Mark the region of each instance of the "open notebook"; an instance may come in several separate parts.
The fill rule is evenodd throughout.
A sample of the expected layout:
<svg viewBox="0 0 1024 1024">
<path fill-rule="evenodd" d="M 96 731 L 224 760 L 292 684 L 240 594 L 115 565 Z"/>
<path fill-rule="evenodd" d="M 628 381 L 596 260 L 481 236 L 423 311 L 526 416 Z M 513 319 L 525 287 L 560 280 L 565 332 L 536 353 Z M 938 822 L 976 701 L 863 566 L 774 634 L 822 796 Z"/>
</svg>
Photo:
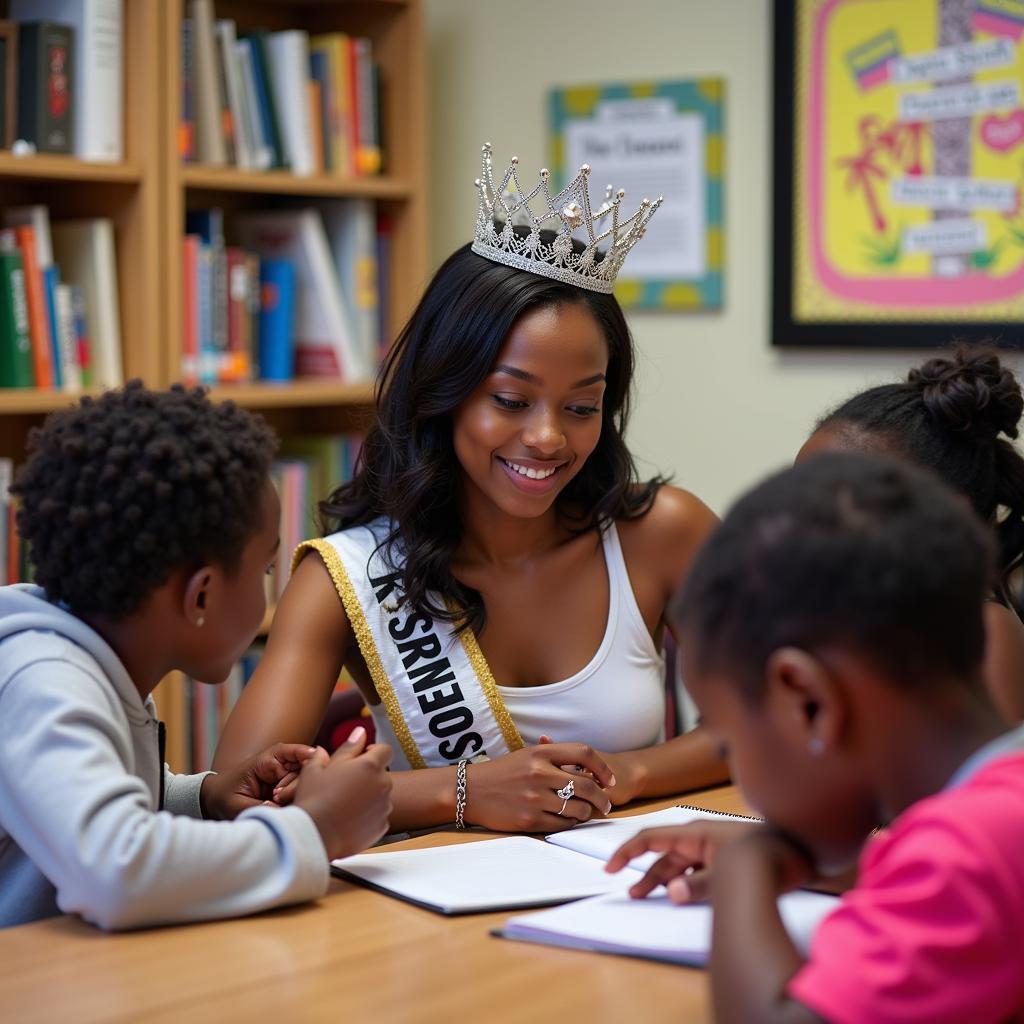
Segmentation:
<svg viewBox="0 0 1024 1024">
<path fill-rule="evenodd" d="M 672 904 L 662 889 L 661 894 L 634 901 L 625 893 L 617 892 L 575 902 L 544 911 L 513 917 L 493 934 L 507 938 L 562 947 L 609 953 L 695 966 L 706 964 L 711 942 L 711 907 L 705 903 L 679 907 Z M 785 927 L 799 950 L 806 955 L 811 937 L 818 924 L 838 903 L 838 897 L 800 890 L 783 895 L 778 905 Z"/>
<path fill-rule="evenodd" d="M 690 807 L 681 806 L 624 818 L 595 820 L 546 837 L 545 843 L 531 837 L 515 836 L 427 849 L 369 853 L 332 861 L 333 874 L 446 915 L 543 907 L 607 893 L 622 893 L 654 859 L 654 855 L 636 860 L 633 866 L 613 876 L 603 872 L 604 863 L 621 843 L 643 828 L 681 824 L 703 818 L 739 817 Z"/>
</svg>

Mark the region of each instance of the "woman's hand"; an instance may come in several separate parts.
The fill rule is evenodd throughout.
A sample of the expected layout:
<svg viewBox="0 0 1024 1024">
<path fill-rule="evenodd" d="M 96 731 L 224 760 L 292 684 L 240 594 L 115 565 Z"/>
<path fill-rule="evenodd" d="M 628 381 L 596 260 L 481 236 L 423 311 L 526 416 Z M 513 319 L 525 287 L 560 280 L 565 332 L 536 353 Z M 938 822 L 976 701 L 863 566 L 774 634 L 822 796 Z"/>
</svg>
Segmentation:
<svg viewBox="0 0 1024 1024">
<path fill-rule="evenodd" d="M 317 755 L 318 749 L 305 744 L 278 743 L 260 752 L 233 769 L 205 776 L 200 791 L 200 800 L 204 818 L 214 819 L 233 819 L 245 809 L 270 801 L 277 786 L 285 779 L 298 773 L 304 764 Z M 326 752 L 321 750 L 320 755 L 327 761 Z"/>
<path fill-rule="evenodd" d="M 644 773 L 636 757 L 631 757 L 629 752 L 625 753 L 613 754 L 602 753 L 601 755 L 614 773 L 616 783 L 606 791 L 614 806 L 621 806 L 639 798 L 643 793 L 643 783 Z"/>
<path fill-rule="evenodd" d="M 665 885 L 671 901 L 681 904 L 708 899 L 712 873 L 723 856 L 731 865 L 747 858 L 767 859 L 771 865 L 780 893 L 796 887 L 813 876 L 814 868 L 804 851 L 770 826 L 762 823 L 695 821 L 686 825 L 644 830 L 622 845 L 609 860 L 605 870 L 611 873 L 619 871 L 635 858 L 645 853 L 652 852 L 663 854 L 629 890 L 632 897 L 643 898 L 660 885 Z"/>
<path fill-rule="evenodd" d="M 467 823 L 498 831 L 533 832 L 547 833 L 566 829 L 596 816 L 603 817 L 613 807 L 608 791 L 616 784 L 616 778 L 604 758 L 587 745 L 574 743 L 543 743 L 537 746 L 523 748 L 489 762 L 473 763 L 467 766 L 467 799 L 464 817 Z M 556 795 L 556 791 L 571 782 L 575 794 L 567 801 Z M 571 773 L 563 769 L 563 765 L 579 769 Z"/>
</svg>

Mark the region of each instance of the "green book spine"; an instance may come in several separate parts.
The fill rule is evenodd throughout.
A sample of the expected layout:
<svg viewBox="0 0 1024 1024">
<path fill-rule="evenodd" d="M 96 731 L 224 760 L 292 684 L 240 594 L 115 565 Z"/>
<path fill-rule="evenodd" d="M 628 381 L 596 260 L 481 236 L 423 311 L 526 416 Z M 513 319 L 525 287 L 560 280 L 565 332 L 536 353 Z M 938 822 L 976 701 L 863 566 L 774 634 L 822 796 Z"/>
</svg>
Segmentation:
<svg viewBox="0 0 1024 1024">
<path fill-rule="evenodd" d="M 23 264 L 20 252 L 0 252 L 0 387 L 33 387 L 34 381 L 28 313 Z"/>
</svg>

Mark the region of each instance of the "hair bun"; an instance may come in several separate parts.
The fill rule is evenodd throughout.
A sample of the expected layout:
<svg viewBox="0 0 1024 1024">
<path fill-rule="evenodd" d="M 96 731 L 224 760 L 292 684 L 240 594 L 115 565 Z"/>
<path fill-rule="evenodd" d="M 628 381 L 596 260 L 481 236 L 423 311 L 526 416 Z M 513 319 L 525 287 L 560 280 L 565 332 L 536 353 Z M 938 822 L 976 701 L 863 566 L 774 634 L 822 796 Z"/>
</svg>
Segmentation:
<svg viewBox="0 0 1024 1024">
<path fill-rule="evenodd" d="M 992 349 L 961 346 L 951 356 L 933 358 L 908 372 L 908 383 L 920 389 L 925 406 L 930 415 L 951 430 L 964 433 L 980 442 L 993 442 L 1001 432 L 1011 438 L 1018 437 L 1018 424 L 1024 409 L 1024 399 L 1019 382 L 1011 371 L 1002 365 L 997 354 Z"/>
</svg>

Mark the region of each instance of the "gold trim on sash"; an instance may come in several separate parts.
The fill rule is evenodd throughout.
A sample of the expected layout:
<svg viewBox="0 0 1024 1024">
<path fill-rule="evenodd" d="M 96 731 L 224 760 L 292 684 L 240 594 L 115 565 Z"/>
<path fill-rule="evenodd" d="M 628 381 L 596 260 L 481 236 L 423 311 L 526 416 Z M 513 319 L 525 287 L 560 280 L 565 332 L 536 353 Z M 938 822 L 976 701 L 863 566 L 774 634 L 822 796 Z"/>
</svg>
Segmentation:
<svg viewBox="0 0 1024 1024">
<path fill-rule="evenodd" d="M 315 550 L 322 558 L 336 588 L 357 639 L 359 647 L 397 739 L 412 769 L 426 768 L 426 764 L 402 715 L 399 702 L 382 663 L 364 613 L 342 560 L 333 546 L 327 540 L 315 539 L 303 542 L 296 549 L 292 559 L 292 573 L 307 550 Z M 503 733 L 505 724 L 499 719 Z"/>
<path fill-rule="evenodd" d="M 498 691 L 494 677 L 472 630 L 466 629 L 460 635 L 463 647 L 476 675 L 510 752 L 520 749 L 524 746 L 524 742 Z"/>
</svg>

